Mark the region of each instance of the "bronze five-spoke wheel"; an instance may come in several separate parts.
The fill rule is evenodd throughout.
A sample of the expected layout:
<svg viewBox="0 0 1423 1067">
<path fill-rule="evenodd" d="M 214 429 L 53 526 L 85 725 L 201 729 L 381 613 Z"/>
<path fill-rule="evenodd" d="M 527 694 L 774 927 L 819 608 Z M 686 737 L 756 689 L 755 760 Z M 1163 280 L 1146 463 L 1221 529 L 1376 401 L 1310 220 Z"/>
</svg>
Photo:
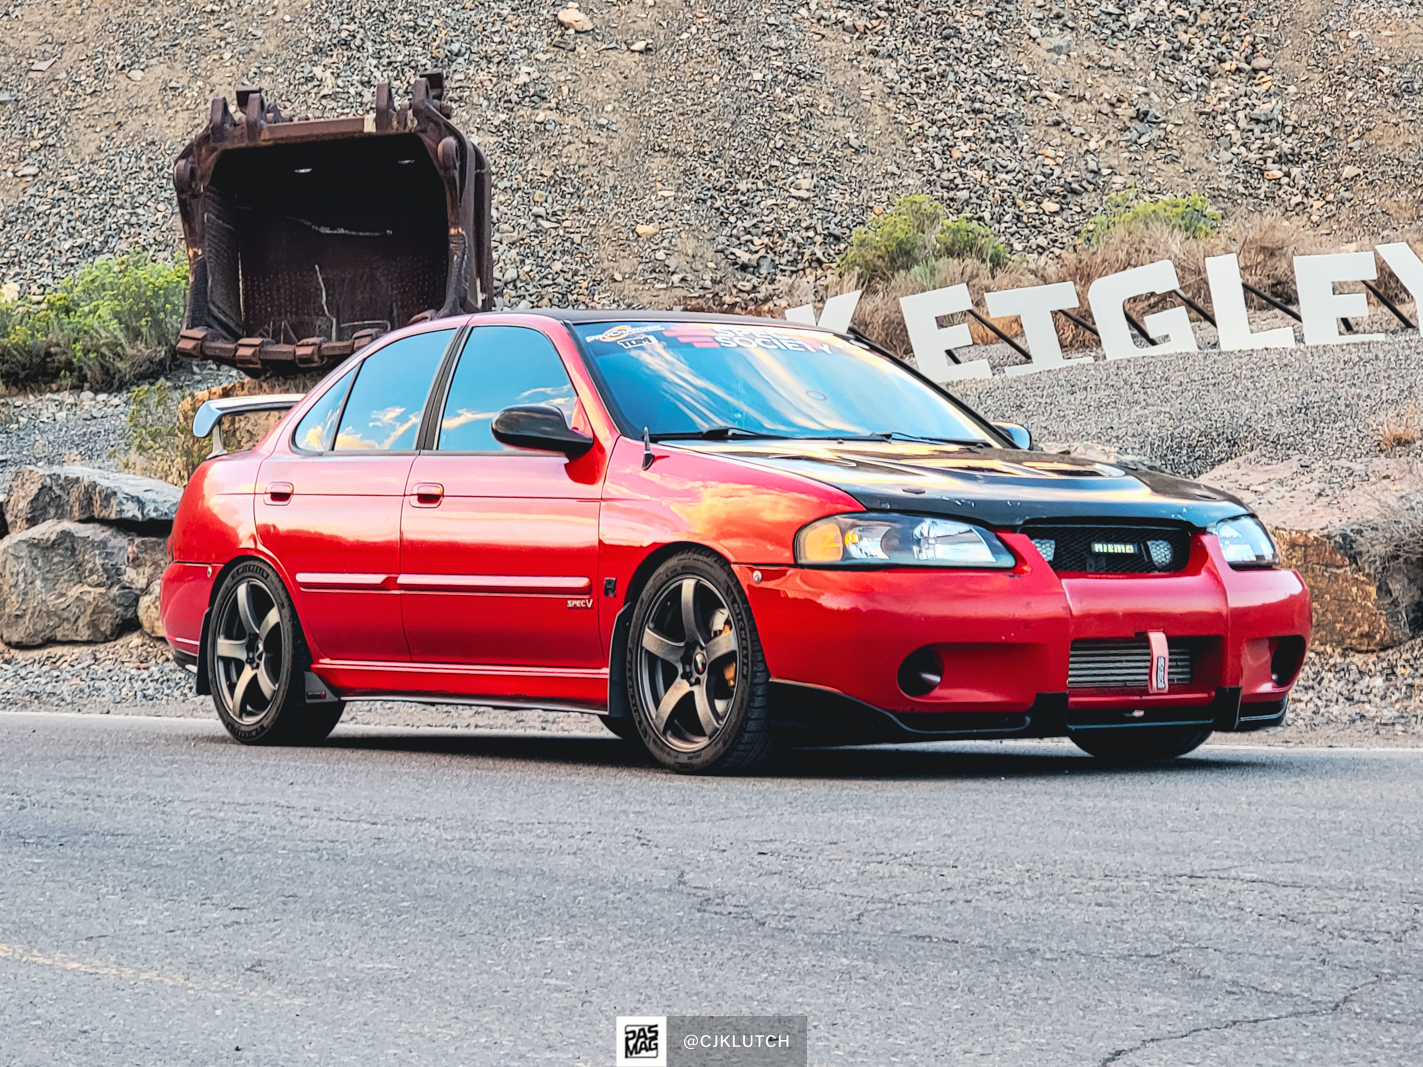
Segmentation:
<svg viewBox="0 0 1423 1067">
<path fill-rule="evenodd" d="M 719 559 L 706 553 L 686 552 L 670 558 L 652 575 L 635 607 L 628 656 L 628 690 L 639 735 L 653 756 L 669 768 L 693 772 L 745 770 L 762 762 L 769 755 L 770 737 L 767 725 L 768 677 L 749 607 L 730 569 Z"/>
<path fill-rule="evenodd" d="M 227 575 L 213 603 L 206 653 L 209 678 L 218 715 L 232 736 L 245 743 L 316 743 L 327 736 L 341 717 L 342 703 L 306 704 L 305 674 L 310 662 L 292 602 L 274 571 L 255 559 L 240 564 Z"/>
</svg>

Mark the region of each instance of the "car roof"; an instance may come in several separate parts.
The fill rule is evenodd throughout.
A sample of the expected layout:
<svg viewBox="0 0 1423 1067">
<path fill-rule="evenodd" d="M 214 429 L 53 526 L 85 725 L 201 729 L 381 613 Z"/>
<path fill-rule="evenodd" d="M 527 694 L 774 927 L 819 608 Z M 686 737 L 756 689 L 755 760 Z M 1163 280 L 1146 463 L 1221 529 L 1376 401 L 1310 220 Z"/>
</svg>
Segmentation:
<svg viewBox="0 0 1423 1067">
<path fill-rule="evenodd" d="M 720 313 L 635 309 L 581 309 L 538 308 L 504 312 L 480 313 L 471 317 L 471 322 L 504 314 L 525 316 L 534 315 L 548 317 L 569 324 L 608 322 L 701 322 L 788 327 L 798 329 L 822 329 L 784 319 L 761 316 L 725 314 Z"/>
</svg>

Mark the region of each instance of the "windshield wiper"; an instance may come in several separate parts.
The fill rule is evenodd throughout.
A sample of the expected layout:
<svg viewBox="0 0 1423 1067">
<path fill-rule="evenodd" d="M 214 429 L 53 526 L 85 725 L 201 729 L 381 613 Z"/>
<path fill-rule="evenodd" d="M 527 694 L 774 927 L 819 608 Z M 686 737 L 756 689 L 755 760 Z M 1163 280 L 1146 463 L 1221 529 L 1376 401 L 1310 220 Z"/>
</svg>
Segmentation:
<svg viewBox="0 0 1423 1067">
<path fill-rule="evenodd" d="M 899 431 L 880 431 L 864 435 L 854 435 L 842 436 L 834 439 L 847 440 L 873 440 L 877 439 L 890 441 L 896 440 L 938 444 L 947 444 L 984 447 L 988 444 L 982 441 L 931 437 L 907 434 Z"/>
<path fill-rule="evenodd" d="M 723 440 L 732 438 L 751 439 L 785 439 L 784 435 L 780 435 L 746 430 L 738 427 L 720 426 L 697 431 L 660 433 L 649 434 L 649 438 L 653 441 L 680 440 Z"/>
</svg>

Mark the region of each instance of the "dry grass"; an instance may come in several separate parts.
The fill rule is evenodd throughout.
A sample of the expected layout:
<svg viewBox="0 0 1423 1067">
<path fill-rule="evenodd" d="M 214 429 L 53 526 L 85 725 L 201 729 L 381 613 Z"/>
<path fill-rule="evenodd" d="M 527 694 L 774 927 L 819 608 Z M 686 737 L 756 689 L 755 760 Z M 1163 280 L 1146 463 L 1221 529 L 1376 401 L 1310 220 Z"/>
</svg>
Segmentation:
<svg viewBox="0 0 1423 1067">
<path fill-rule="evenodd" d="M 1244 279 L 1282 300 L 1295 300 L 1293 255 L 1317 250 L 1315 240 L 1280 217 L 1264 216 L 1225 227 L 1218 235 L 1195 239 L 1177 228 L 1151 221 L 1114 230 L 1099 247 L 1078 249 L 1045 261 L 1015 260 L 997 271 L 975 260 L 945 259 L 897 275 L 886 283 L 866 288 L 854 316 L 854 325 L 895 354 L 906 355 L 911 351 L 899 303 L 902 296 L 962 283 L 967 284 L 981 314 L 983 292 L 1064 281 L 1074 282 L 1083 304 L 1077 314 L 1091 320 L 1085 301 L 1090 285 L 1101 277 L 1163 259 L 1175 262 L 1182 289 L 1202 306 L 1211 307 L 1204 260 L 1211 256 L 1237 252 Z M 784 306 L 821 303 L 830 296 L 862 287 L 859 278 L 832 273 L 823 280 L 799 277 L 785 291 Z M 1064 349 L 1095 347 L 1099 342 L 1090 332 L 1058 319 Z M 1137 318 L 1179 303 L 1169 295 L 1131 300 L 1126 309 Z M 980 323 L 967 320 L 975 343 L 993 343 L 999 339 Z M 993 321 L 1008 336 L 1021 337 L 1021 326 L 1016 318 Z M 1263 310 L 1267 305 L 1250 296 L 1246 302 Z"/>
<path fill-rule="evenodd" d="M 171 392 L 165 379 L 132 392 L 128 426 L 128 454 L 121 463 L 126 471 L 184 486 L 200 463 L 210 455 L 213 439 L 197 440 L 191 434 L 192 420 L 202 402 L 229 397 L 306 392 L 324 376 L 320 371 L 287 378 L 246 379 L 188 395 Z M 281 417 L 280 412 L 258 412 L 231 416 L 223 421 L 222 436 L 226 451 L 246 450 L 258 443 Z"/>
<path fill-rule="evenodd" d="M 1317 251 L 1317 240 L 1279 216 L 1258 216 L 1225 226 L 1220 233 L 1204 239 L 1193 238 L 1177 229 L 1156 225 L 1118 228 L 1099 248 L 1078 250 L 1061 255 L 1046 272 L 1052 281 L 1073 281 L 1084 303 L 1089 285 L 1103 276 L 1167 258 L 1175 264 L 1182 291 L 1210 311 L 1211 306 L 1205 259 L 1234 252 L 1238 255 L 1243 279 L 1284 302 L 1294 302 L 1297 298 L 1294 279 L 1293 256 Z M 1127 311 L 1138 317 L 1179 304 L 1178 299 L 1170 295 L 1139 298 L 1128 302 Z M 1062 322 L 1063 348 L 1096 347 L 1097 338 L 1077 327 Z M 1263 310 L 1269 305 L 1247 293 L 1247 305 Z"/>
<path fill-rule="evenodd" d="M 903 296 L 960 283 L 968 284 L 978 310 L 983 314 L 983 292 L 1063 281 L 1074 282 L 1083 305 L 1075 313 L 1091 322 L 1086 300 L 1090 284 L 1104 276 L 1167 258 L 1175 264 L 1182 290 L 1208 310 L 1212 309 L 1204 260 L 1234 251 L 1239 258 L 1242 279 L 1287 304 L 1297 303 L 1293 257 L 1349 249 L 1327 244 L 1278 215 L 1262 215 L 1227 223 L 1217 235 L 1196 239 L 1175 228 L 1152 223 L 1115 229 L 1099 247 L 1077 249 L 1039 263 L 1019 259 L 996 271 L 975 260 L 945 260 L 900 274 L 879 286 L 867 287 L 855 311 L 854 326 L 900 357 L 910 354 L 909 342 L 898 300 Z M 828 297 L 864 287 L 855 275 L 842 276 L 833 272 L 822 279 L 801 276 L 790 283 L 780 300 L 734 309 L 744 313 L 782 315 L 786 307 L 823 303 Z M 1059 318 L 1058 324 L 1064 350 L 1098 347 L 1096 336 Z M 1176 297 L 1169 295 L 1129 300 L 1126 310 L 1138 318 L 1180 304 Z M 1389 298 L 1407 309 L 1412 297 L 1390 270 L 1381 266 L 1377 285 Z M 1365 244 L 1367 248 L 1386 241 L 1406 241 L 1423 256 L 1423 225 Z M 968 320 L 975 343 L 993 343 L 999 339 L 977 322 Z M 995 325 L 1014 338 L 1022 334 L 1017 318 L 995 320 Z M 1267 311 L 1269 304 L 1247 293 L 1247 307 Z M 1359 291 L 1357 285 L 1339 287 Z"/>
<path fill-rule="evenodd" d="M 1419 411 L 1416 404 L 1410 404 L 1400 411 L 1390 412 L 1376 428 L 1381 452 L 1387 452 L 1416 444 L 1423 435 L 1420 425 Z"/>
<path fill-rule="evenodd" d="M 900 297 L 966 283 L 978 310 L 983 315 L 983 292 L 1010 289 L 1037 284 L 1042 281 L 1029 267 L 1014 264 L 996 271 L 975 260 L 946 260 L 938 260 L 933 266 L 902 273 L 883 286 L 862 296 L 854 318 L 855 325 L 884 347 L 901 356 L 906 356 L 912 351 L 900 303 Z M 979 323 L 968 317 L 968 323 L 974 343 L 995 343 L 1000 339 Z M 1021 326 L 1016 317 L 990 320 L 1009 336 L 1021 336 Z"/>
</svg>

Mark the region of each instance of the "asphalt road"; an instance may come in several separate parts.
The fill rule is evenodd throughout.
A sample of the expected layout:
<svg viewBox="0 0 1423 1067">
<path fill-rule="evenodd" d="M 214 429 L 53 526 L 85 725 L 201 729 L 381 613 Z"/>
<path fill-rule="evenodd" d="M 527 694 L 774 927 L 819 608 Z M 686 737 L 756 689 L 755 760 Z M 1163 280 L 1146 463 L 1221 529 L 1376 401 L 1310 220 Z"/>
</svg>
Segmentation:
<svg viewBox="0 0 1423 1067">
<path fill-rule="evenodd" d="M 1151 770 L 1103 770 L 1065 746 L 954 746 L 796 754 L 771 777 L 727 780 L 680 779 L 639 765 L 616 739 L 343 728 L 320 750 L 241 749 L 206 721 L 0 713 L 0 1064 L 610 1064 L 616 1014 L 808 1014 L 812 1064 L 1223 1064 L 1423 1064 L 1423 751 L 1216 749 Z"/>
</svg>

